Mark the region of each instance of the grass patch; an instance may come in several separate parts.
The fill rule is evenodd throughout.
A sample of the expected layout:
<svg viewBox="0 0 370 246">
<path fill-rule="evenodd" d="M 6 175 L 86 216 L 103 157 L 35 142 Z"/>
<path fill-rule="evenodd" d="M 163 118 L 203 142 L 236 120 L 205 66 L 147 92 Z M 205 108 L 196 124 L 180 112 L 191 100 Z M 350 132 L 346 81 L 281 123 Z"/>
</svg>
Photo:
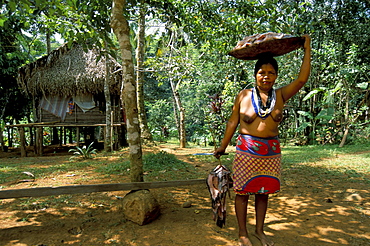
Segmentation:
<svg viewBox="0 0 370 246">
<path fill-rule="evenodd" d="M 284 176 L 289 176 L 289 174 L 297 174 L 308 177 L 313 181 L 325 182 L 331 180 L 339 180 L 344 179 L 347 181 L 354 183 L 365 183 L 370 184 L 369 176 L 370 172 L 370 168 L 368 164 L 370 161 L 370 146 L 366 145 L 353 145 L 340 148 L 336 146 L 295 146 L 283 147 L 283 155 L 282 160 Z"/>
<path fill-rule="evenodd" d="M 130 161 L 122 161 L 122 160 L 117 162 L 103 163 L 96 168 L 95 171 L 109 176 L 110 175 L 127 175 L 129 174 L 130 166 Z"/>
<path fill-rule="evenodd" d="M 192 165 L 180 160 L 173 154 L 163 151 L 161 151 L 155 154 L 151 153 L 144 156 L 143 161 L 145 176 L 146 181 L 161 180 L 163 181 L 168 180 L 174 180 L 193 179 L 197 177 L 195 169 Z"/>
<path fill-rule="evenodd" d="M 201 155 L 193 156 L 192 158 L 197 162 L 209 163 L 213 163 L 213 166 L 216 167 L 216 165 L 220 164 L 224 165 L 230 169 L 231 171 L 233 161 L 235 157 L 235 153 L 230 153 L 227 155 L 221 156 L 219 161 L 212 155 Z"/>
<path fill-rule="evenodd" d="M 173 154 L 163 151 L 156 153 L 151 153 L 143 155 L 143 168 L 145 176 L 145 181 L 153 181 L 158 180 L 163 181 L 167 180 L 184 179 L 191 179 L 196 178 L 196 173 L 195 169 L 192 165 L 180 160 Z M 130 169 L 130 161 L 120 161 L 116 162 L 106 163 L 96 168 L 96 171 L 108 175 L 129 175 Z"/>
<path fill-rule="evenodd" d="M 59 163 L 52 162 L 48 163 L 27 162 L 19 163 L 13 163 L 11 162 L 7 163 L 5 158 L 3 162 L 0 166 L 0 183 L 16 181 L 19 179 L 24 179 L 25 177 L 21 172 L 30 172 L 35 175 L 36 179 L 42 178 L 49 175 L 67 172 L 70 171 L 79 170 L 84 168 L 90 165 L 90 163 L 86 161 L 74 162 L 69 162 L 67 159 L 65 162 Z M 38 163 L 42 165 L 42 167 L 37 167 Z"/>
<path fill-rule="evenodd" d="M 328 179 L 345 179 L 353 182 L 370 183 L 369 173 L 370 174 L 370 144 L 364 144 L 362 145 L 351 145 L 340 148 L 328 145 L 324 146 L 282 146 L 283 177 L 289 177 L 289 174 L 298 174 L 302 176 L 310 177 L 311 180 L 324 181 Z M 0 183 L 10 182 L 25 178 L 21 172 L 32 172 L 38 179 L 61 173 L 74 172 L 82 172 L 87 168 L 99 173 L 101 177 L 113 175 L 129 175 L 130 169 L 130 163 L 127 156 L 123 157 L 117 153 L 119 157 L 108 160 L 102 155 L 98 158 L 71 162 L 67 159 L 50 160 L 46 157 L 32 158 L 22 158 L 21 161 L 8 158 L 1 159 L 0 170 Z M 164 151 L 156 152 L 143 155 L 144 175 L 145 181 L 181 180 L 201 178 L 205 175 L 197 172 L 194 163 L 209 163 L 210 165 L 215 166 L 219 163 L 213 156 L 189 156 L 193 161 L 192 165 L 179 159 L 174 155 Z M 221 156 L 221 164 L 231 168 L 235 153 L 231 152 L 228 156 Z M 204 148 L 205 151 L 199 146 L 193 146 L 198 152 L 209 152 L 209 149 Z"/>
<path fill-rule="evenodd" d="M 166 170 L 171 171 L 177 171 L 191 166 L 180 160 L 174 155 L 164 151 L 160 151 L 160 152 L 153 154 L 155 153 L 150 153 L 146 155 L 144 155 L 143 162 L 144 166 L 144 170 L 148 171 L 155 172 Z"/>
</svg>

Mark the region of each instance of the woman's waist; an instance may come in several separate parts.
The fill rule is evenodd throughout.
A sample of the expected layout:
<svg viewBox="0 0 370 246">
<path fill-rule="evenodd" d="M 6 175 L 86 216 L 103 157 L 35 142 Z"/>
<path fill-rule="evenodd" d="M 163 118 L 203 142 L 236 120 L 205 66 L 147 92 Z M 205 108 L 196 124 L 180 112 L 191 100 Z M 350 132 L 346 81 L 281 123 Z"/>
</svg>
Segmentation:
<svg viewBox="0 0 370 246">
<path fill-rule="evenodd" d="M 237 139 L 236 147 L 236 151 L 240 153 L 244 153 L 246 154 L 258 156 L 273 157 L 280 156 L 281 151 L 280 146 L 280 142 L 278 136 L 266 137 L 258 137 L 245 134 L 240 134 Z"/>
<path fill-rule="evenodd" d="M 268 136 L 264 135 L 254 135 L 247 133 L 249 134 L 239 133 L 239 136 L 245 139 L 252 139 L 264 141 L 271 140 L 279 140 L 279 136 L 277 135 L 266 135 Z"/>
<path fill-rule="evenodd" d="M 277 130 L 273 130 L 265 129 L 262 131 L 255 130 L 253 131 L 249 131 L 246 129 L 240 129 L 239 132 L 240 135 L 251 136 L 257 138 L 266 139 L 270 139 L 278 138 L 278 136 L 279 132 Z"/>
</svg>

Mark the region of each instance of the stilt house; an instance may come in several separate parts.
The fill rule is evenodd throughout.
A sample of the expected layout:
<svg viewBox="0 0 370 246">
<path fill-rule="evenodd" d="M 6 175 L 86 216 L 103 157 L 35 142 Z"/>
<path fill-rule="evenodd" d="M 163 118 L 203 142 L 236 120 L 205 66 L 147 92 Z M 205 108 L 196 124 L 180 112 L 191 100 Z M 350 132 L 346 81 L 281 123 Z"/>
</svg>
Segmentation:
<svg viewBox="0 0 370 246">
<path fill-rule="evenodd" d="M 72 135 L 77 137 L 74 142 L 80 143 L 80 132 L 85 134 L 85 142 L 97 140 L 97 132 L 104 133 L 103 129 L 108 125 L 112 130 L 110 138 L 114 139 L 113 146 L 118 147 L 125 144 L 125 133 L 122 104 L 120 98 L 120 89 L 122 81 L 121 66 L 110 56 L 108 60 L 97 49 L 85 50 L 81 45 L 74 43 L 70 47 L 66 44 L 51 52 L 50 54 L 20 68 L 18 78 L 18 84 L 32 100 L 33 107 L 34 123 L 15 125 L 22 132 L 24 127 L 30 127 L 38 130 L 36 135 L 35 148 L 36 152 L 42 153 L 42 146 L 46 141 L 42 141 L 43 127 L 52 127 L 60 138 L 60 135 L 57 130 L 65 129 L 74 130 Z M 109 113 L 106 109 L 106 97 L 110 101 L 111 108 Z M 23 139 L 21 135 L 21 145 L 25 144 Z"/>
</svg>

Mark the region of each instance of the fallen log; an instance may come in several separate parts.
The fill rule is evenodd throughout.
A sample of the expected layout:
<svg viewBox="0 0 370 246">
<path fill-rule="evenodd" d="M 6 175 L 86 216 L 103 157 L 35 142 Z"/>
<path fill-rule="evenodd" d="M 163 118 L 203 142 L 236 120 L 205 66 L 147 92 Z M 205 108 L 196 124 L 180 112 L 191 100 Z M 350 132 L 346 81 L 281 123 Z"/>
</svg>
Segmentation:
<svg viewBox="0 0 370 246">
<path fill-rule="evenodd" d="M 57 187 L 40 187 L 34 188 L 18 189 L 0 190 L 0 199 L 5 199 L 27 197 L 37 197 L 58 195 L 67 194 L 87 193 L 98 192 L 114 191 L 129 190 L 136 190 L 149 189 L 171 187 L 193 185 L 202 184 L 206 184 L 204 179 L 195 179 L 191 180 L 166 181 L 152 182 L 138 182 L 126 183 L 104 184 L 82 185 L 61 186 Z"/>
</svg>

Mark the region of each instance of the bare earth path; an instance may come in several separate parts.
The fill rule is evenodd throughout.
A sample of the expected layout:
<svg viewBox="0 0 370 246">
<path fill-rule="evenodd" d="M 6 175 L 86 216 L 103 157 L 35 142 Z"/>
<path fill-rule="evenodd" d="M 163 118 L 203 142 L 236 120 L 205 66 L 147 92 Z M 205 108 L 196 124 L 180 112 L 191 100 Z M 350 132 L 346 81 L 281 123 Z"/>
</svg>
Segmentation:
<svg viewBox="0 0 370 246">
<path fill-rule="evenodd" d="M 219 229 L 212 220 L 208 190 L 206 184 L 184 187 L 155 189 L 151 191 L 160 203 L 161 215 L 156 221 L 144 226 L 140 226 L 124 219 L 122 215 L 121 199 L 127 192 L 110 192 L 70 195 L 51 197 L 11 199 L 0 200 L 0 246 L 15 245 L 19 246 L 44 245 L 128 245 L 136 246 L 155 245 L 167 246 L 174 245 L 237 245 L 237 228 L 233 204 L 233 193 L 228 201 L 228 215 L 225 228 Z M 293 170 L 283 170 L 284 177 L 281 192 L 271 197 L 266 222 L 266 233 L 274 240 L 276 245 L 287 246 L 299 246 L 342 245 L 361 246 L 370 245 L 370 202 L 368 185 L 359 183 L 354 184 L 351 180 L 341 177 L 337 179 L 320 180 L 305 176 Z M 109 177 L 100 177 L 98 173 L 86 168 L 73 173 L 57 173 L 50 177 L 46 176 L 38 179 L 34 182 L 20 183 L 7 188 L 13 189 L 74 184 L 83 184 L 128 182 L 128 177 L 117 175 Z M 163 145 L 156 148 L 173 153 L 179 158 L 192 164 L 204 179 L 217 162 L 202 163 L 193 159 L 190 154 L 201 151 L 197 149 L 179 149 Z M 12 158 L 13 161 L 21 163 L 27 161 L 39 166 L 47 166 L 66 161 L 67 157 L 50 155 L 42 157 Z M 249 215 L 250 231 L 254 228 L 254 213 L 253 202 L 250 202 Z M 183 208 L 182 203 L 189 201 L 193 205 L 189 208 Z M 260 246 L 259 241 L 252 236 L 253 245 Z M 8 157 L 0 157 L 0 161 Z"/>
</svg>

